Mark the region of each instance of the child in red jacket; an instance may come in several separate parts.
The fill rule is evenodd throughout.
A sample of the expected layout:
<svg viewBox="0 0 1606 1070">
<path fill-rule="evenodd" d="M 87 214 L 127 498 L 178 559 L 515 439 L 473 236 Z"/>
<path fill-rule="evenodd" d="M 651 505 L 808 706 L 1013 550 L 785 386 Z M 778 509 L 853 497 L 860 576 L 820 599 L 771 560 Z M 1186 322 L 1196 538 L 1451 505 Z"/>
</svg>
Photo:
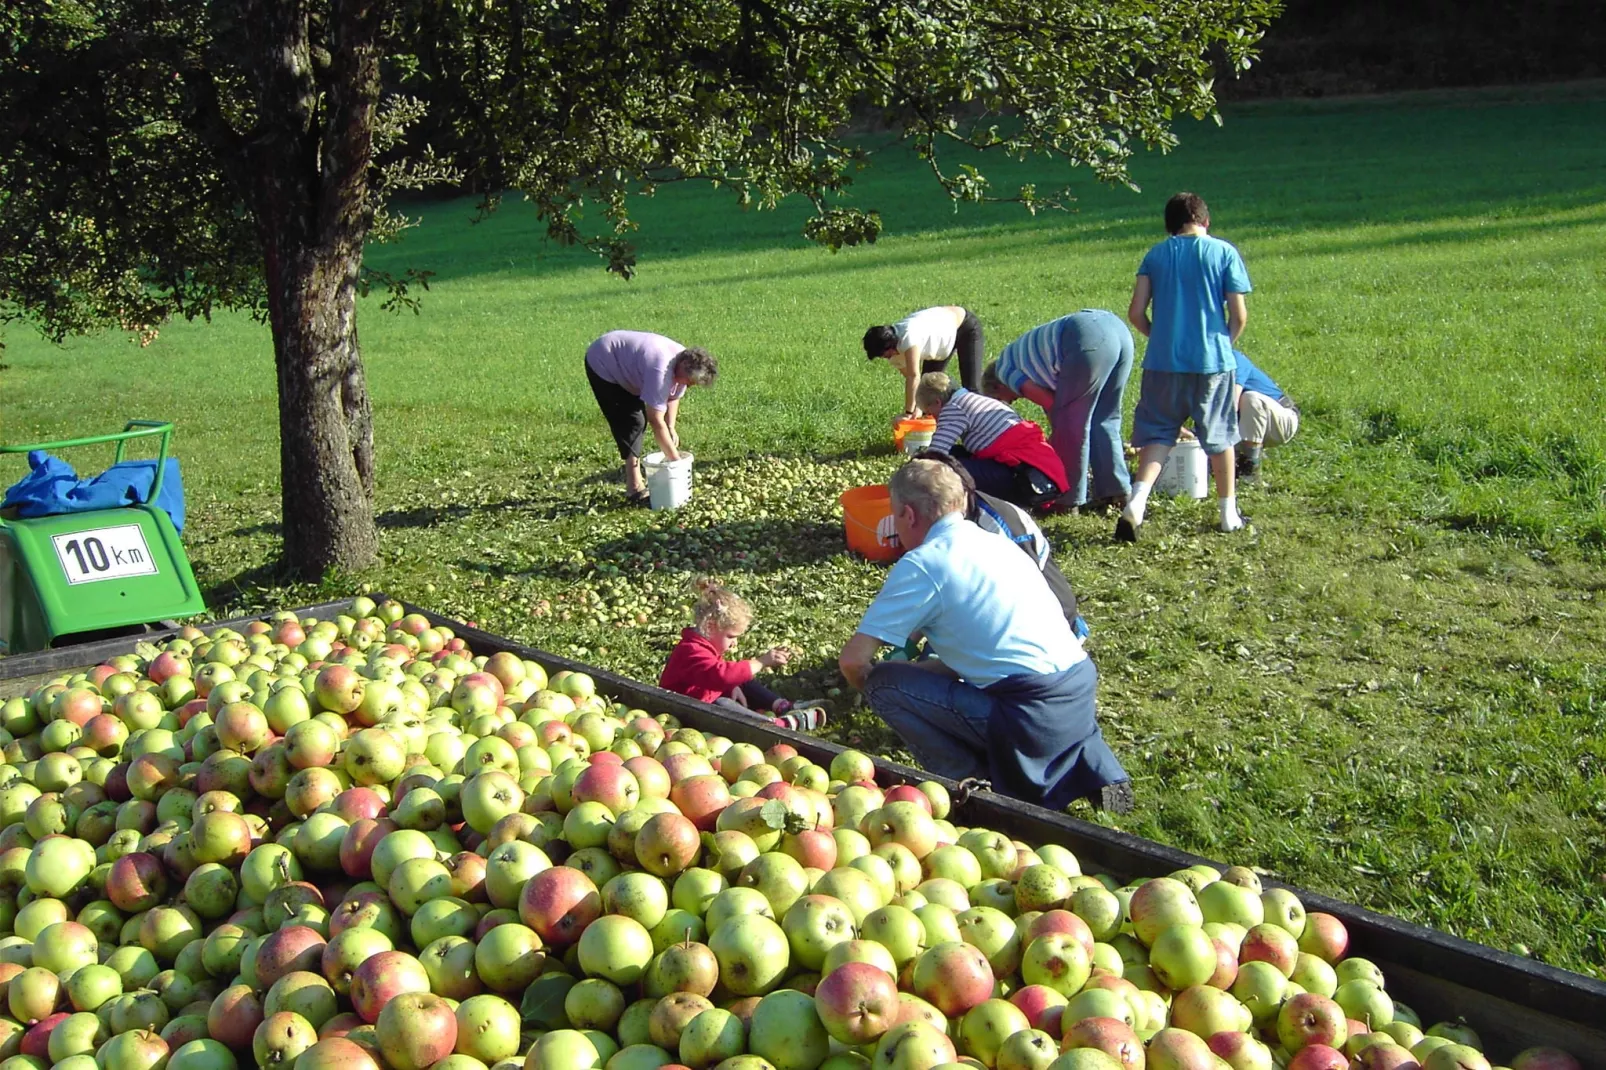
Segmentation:
<svg viewBox="0 0 1606 1070">
<path fill-rule="evenodd" d="M 695 627 L 685 629 L 660 678 L 659 687 L 741 712 L 763 711 L 776 715 L 765 719 L 792 730 L 811 731 L 826 723 L 826 712 L 813 703 L 793 704 L 753 679 L 760 671 L 787 664 L 791 652 L 781 647 L 772 648 L 755 658 L 735 661 L 724 659 L 751 624 L 752 610 L 748 603 L 729 589 L 704 578 L 695 584 L 700 596 L 694 608 Z"/>
</svg>

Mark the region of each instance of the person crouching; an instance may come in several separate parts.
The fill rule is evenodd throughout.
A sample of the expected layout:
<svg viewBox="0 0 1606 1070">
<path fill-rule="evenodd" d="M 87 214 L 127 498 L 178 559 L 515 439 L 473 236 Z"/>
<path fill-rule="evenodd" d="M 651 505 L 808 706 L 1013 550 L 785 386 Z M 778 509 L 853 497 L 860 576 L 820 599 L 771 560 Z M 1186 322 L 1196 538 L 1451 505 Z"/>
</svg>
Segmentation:
<svg viewBox="0 0 1606 1070">
<path fill-rule="evenodd" d="M 916 395 L 920 408 L 935 417 L 936 425 L 929 449 L 953 456 L 967 470 L 979 491 L 1028 509 L 1046 507 L 1071 488 L 1066 469 L 1037 424 L 1024 419 L 1008 405 L 991 397 L 955 385 L 945 373 L 937 372 L 922 376 Z"/>
<path fill-rule="evenodd" d="M 997 792 L 1057 810 L 1079 798 L 1115 812 L 1128 812 L 1134 804 L 1131 781 L 1101 734 L 1096 715 L 1097 673 L 1035 563 L 1004 539 L 963 520 L 964 488 L 956 473 L 935 461 L 912 460 L 893 475 L 889 487 L 897 534 L 908 551 L 896 563 L 838 659 L 842 674 L 928 770 L 953 779 L 986 778 Z M 874 661 L 881 646 L 906 647 L 911 637 L 922 634 L 936 658 L 911 662 Z"/>
<path fill-rule="evenodd" d="M 726 660 L 727 655 L 752 624 L 752 607 L 734 591 L 705 578 L 695 582 L 698 598 L 693 611 L 695 627 L 685 628 L 661 675 L 659 687 L 750 716 L 773 715 L 761 718 L 791 730 L 812 731 L 826 724 L 827 713 L 815 703 L 792 704 L 754 679 L 760 672 L 787 664 L 791 654 L 785 647 L 773 647 L 753 659 Z"/>
</svg>

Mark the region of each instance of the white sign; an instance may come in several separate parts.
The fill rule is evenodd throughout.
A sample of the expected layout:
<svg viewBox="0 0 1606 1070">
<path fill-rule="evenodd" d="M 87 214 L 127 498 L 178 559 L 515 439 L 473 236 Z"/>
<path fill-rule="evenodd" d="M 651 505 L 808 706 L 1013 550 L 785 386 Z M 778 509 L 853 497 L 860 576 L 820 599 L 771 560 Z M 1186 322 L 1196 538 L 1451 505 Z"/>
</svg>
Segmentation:
<svg viewBox="0 0 1606 1070">
<path fill-rule="evenodd" d="M 149 550 L 142 528 L 137 523 L 53 536 L 54 548 L 69 584 L 75 584 L 140 575 L 155 574 L 158 570 Z"/>
</svg>

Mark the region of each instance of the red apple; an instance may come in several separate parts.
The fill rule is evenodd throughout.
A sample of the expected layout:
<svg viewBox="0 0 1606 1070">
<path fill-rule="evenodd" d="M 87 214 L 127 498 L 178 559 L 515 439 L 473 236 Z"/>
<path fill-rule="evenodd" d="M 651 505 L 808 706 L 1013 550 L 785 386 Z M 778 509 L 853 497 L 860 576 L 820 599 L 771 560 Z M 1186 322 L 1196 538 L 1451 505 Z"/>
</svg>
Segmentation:
<svg viewBox="0 0 1606 1070">
<path fill-rule="evenodd" d="M 428 993 L 430 989 L 429 976 L 421 962 L 412 956 L 398 951 L 386 951 L 373 956 L 359 966 L 353 976 L 350 995 L 353 1008 L 370 1025 L 377 1022 L 383 1009 L 393 998 L 406 993 Z"/>
<path fill-rule="evenodd" d="M 577 942 L 585 928 L 601 914 L 601 900 L 595 884 L 582 872 L 567 866 L 556 866 L 537 873 L 528 880 L 520 896 L 518 909 L 522 922 L 536 932 L 547 945 L 561 948 Z"/>
</svg>

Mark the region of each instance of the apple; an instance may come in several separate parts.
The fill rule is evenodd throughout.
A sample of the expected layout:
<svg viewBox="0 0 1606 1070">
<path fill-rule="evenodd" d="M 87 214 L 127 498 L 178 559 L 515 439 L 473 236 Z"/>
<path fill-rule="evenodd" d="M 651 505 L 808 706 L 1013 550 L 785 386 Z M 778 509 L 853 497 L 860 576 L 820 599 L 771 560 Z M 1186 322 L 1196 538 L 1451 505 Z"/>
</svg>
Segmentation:
<svg viewBox="0 0 1606 1070">
<path fill-rule="evenodd" d="M 1237 924 L 1247 930 L 1261 924 L 1266 920 L 1264 906 L 1257 892 L 1220 880 L 1209 883 L 1197 892 L 1196 899 L 1205 922 Z"/>
<path fill-rule="evenodd" d="M 1343 1052 L 1324 1044 L 1312 1043 L 1300 1048 L 1288 1061 L 1286 1070 L 1348 1070 L 1350 1062 Z"/>
<path fill-rule="evenodd" d="M 1364 1022 L 1371 1030 L 1379 1029 L 1393 1021 L 1394 1005 L 1392 1000 L 1375 982 L 1357 978 L 1340 984 L 1332 997 L 1344 1011 L 1347 1018 Z"/>
<path fill-rule="evenodd" d="M 790 943 L 792 963 L 805 969 L 818 971 L 822 965 L 827 951 L 836 944 L 853 939 L 855 924 L 853 915 L 841 901 L 826 895 L 807 895 L 799 898 L 789 907 L 782 919 L 782 927 Z"/>
<path fill-rule="evenodd" d="M 122 856 L 113 862 L 106 881 L 107 896 L 117 908 L 130 914 L 139 913 L 163 902 L 167 894 L 168 880 L 160 860 L 148 853 L 136 852 Z"/>
<path fill-rule="evenodd" d="M 341 715 L 350 714 L 360 706 L 368 681 L 353 669 L 344 665 L 335 664 L 327 666 L 318 672 L 314 684 L 314 694 L 322 709 Z"/>
<path fill-rule="evenodd" d="M 256 955 L 256 976 L 260 987 L 267 988 L 282 976 L 295 971 L 317 971 L 321 965 L 321 960 L 326 941 L 315 929 L 302 925 L 291 925 L 269 934 L 263 941 Z"/>
<path fill-rule="evenodd" d="M 1249 929 L 1238 950 L 1239 965 L 1249 962 L 1260 961 L 1269 962 L 1287 977 L 1291 977 L 1300 953 L 1297 940 L 1285 927 L 1271 922 L 1266 922 Z"/>
<path fill-rule="evenodd" d="M 1347 928 L 1339 918 L 1324 912 L 1312 912 L 1306 915 L 1305 926 L 1298 938 L 1300 950 L 1313 955 L 1330 964 L 1336 963 L 1343 958 L 1349 942 Z"/>
<path fill-rule="evenodd" d="M 601 915 L 600 895 L 594 883 L 583 873 L 566 866 L 544 869 L 528 879 L 518 901 L 518 909 L 522 921 L 539 935 L 541 940 L 550 946 L 563 947 L 577 942 L 585 929 Z"/>
<path fill-rule="evenodd" d="M 1418 1070 L 1420 1064 L 1411 1050 L 1398 1044 L 1380 1044 L 1372 1044 L 1361 1050 L 1352 1060 L 1352 1064 L 1363 1070 Z"/>
<path fill-rule="evenodd" d="M 209 1037 L 235 1050 L 248 1050 L 251 1046 L 256 1029 L 264 1020 L 262 1004 L 250 986 L 239 984 L 223 990 L 211 1003 L 207 1015 L 207 1029 Z"/>
<path fill-rule="evenodd" d="M 542 941 L 535 931 L 520 923 L 509 923 L 496 926 L 484 935 L 474 948 L 474 967 L 483 983 L 495 992 L 508 994 L 519 993 L 538 976 L 546 964 L 547 954 L 542 948 Z M 639 956 L 639 943 L 633 946 Z"/>
<path fill-rule="evenodd" d="M 1577 1058 L 1565 1051 L 1557 1048 L 1545 1046 L 1536 1046 L 1525 1049 L 1514 1056 L 1510 1063 L 1511 1070 L 1581 1070 L 1581 1065 Z"/>
<path fill-rule="evenodd" d="M 959 1023 L 958 1034 L 962 1046 L 968 1054 L 990 1068 L 996 1066 L 999 1051 L 1009 1038 L 1030 1028 L 1024 1013 L 1011 1002 L 993 997 L 968 1010 Z"/>
<path fill-rule="evenodd" d="M 1289 998 L 1281 1005 L 1276 1020 L 1276 1034 L 1283 1048 L 1292 1053 L 1309 1044 L 1318 1044 L 1340 1049 L 1348 1037 L 1347 1021 L 1343 1010 L 1334 1000 L 1312 993 L 1300 993 Z"/>
<path fill-rule="evenodd" d="M 1214 1034 L 1206 1039 L 1209 1049 L 1235 1070 L 1274 1070 L 1276 1063 L 1272 1052 L 1264 1043 L 1247 1033 L 1238 1031 L 1225 1031 Z"/>
<path fill-rule="evenodd" d="M 1022 980 L 1028 985 L 1041 985 L 1068 997 L 1080 991 L 1091 974 L 1091 962 L 1088 950 L 1076 936 L 1062 932 L 1047 932 L 1031 941 L 1021 959 L 1020 968 Z"/>
<path fill-rule="evenodd" d="M 520 1048 L 520 1021 L 517 1008 L 499 996 L 486 994 L 474 996 L 462 1001 L 456 1009 L 456 1052 L 477 1059 L 487 1067 L 517 1054 Z"/>
<path fill-rule="evenodd" d="M 1021 1009 L 1032 1029 L 1041 1031 L 1056 1039 L 1062 1036 L 1062 1016 L 1067 1004 L 1067 996 L 1048 986 L 1027 984 L 1019 988 L 1009 996 L 1010 1001 Z"/>
<path fill-rule="evenodd" d="M 944 942 L 928 948 L 911 965 L 911 985 L 913 992 L 951 1018 L 959 1016 L 992 996 L 995 976 L 985 954 L 971 945 L 961 942 Z"/>
<path fill-rule="evenodd" d="M 1489 1070 L 1490 1064 L 1488 1060 L 1477 1048 L 1464 1044 L 1454 1042 L 1435 1047 L 1421 1059 L 1421 1070 Z"/>
<path fill-rule="evenodd" d="M 696 825 L 684 815 L 677 813 L 657 813 L 649 817 L 637 832 L 633 845 L 633 857 L 650 873 L 662 878 L 668 878 L 680 873 L 695 862 L 701 847 L 700 836 Z"/>
<path fill-rule="evenodd" d="M 677 991 L 687 991 L 706 996 L 711 994 L 719 980 L 719 962 L 708 945 L 695 941 L 686 940 L 670 945 L 657 952 L 652 959 L 642 983 L 645 994 L 659 998 Z"/>
<path fill-rule="evenodd" d="M 386 1064 L 394 1070 L 424 1070 L 451 1055 L 457 1043 L 458 1027 L 453 1007 L 445 999 L 430 993 L 407 992 L 394 996 L 382 1009 L 376 1023 L 380 1051 Z"/>
<path fill-rule="evenodd" d="M 1145 1065 L 1153 1070 L 1210 1070 L 1215 1064 L 1216 1057 L 1204 1040 L 1187 1031 L 1168 1027 L 1160 1030 L 1151 1037 L 1147 1044 Z"/>
<path fill-rule="evenodd" d="M 1281 927 L 1297 940 L 1303 933 L 1306 923 L 1306 917 L 1303 905 L 1294 893 L 1285 888 L 1271 888 L 1264 891 L 1261 896 L 1266 922 Z"/>
<path fill-rule="evenodd" d="M 1208 984 L 1219 966 L 1217 946 L 1198 924 L 1176 924 L 1161 930 L 1151 942 L 1148 963 L 1161 983 L 1174 990 L 1180 990 L 1190 986 Z"/>
<path fill-rule="evenodd" d="M 997 1070 L 1043 1070 L 1056 1061 L 1060 1053 L 1057 1039 L 1037 1029 L 1026 1029 L 1011 1035 L 999 1048 L 995 1061 Z"/>
<path fill-rule="evenodd" d="M 733 994 L 740 996 L 763 995 L 777 986 L 789 964 L 789 944 L 786 934 L 774 920 L 761 914 L 742 914 L 722 923 L 711 933 L 708 943 L 720 965 L 720 978 Z"/>
<path fill-rule="evenodd" d="M 814 996 L 819 1015 L 829 1034 L 840 1043 L 853 1045 L 873 1043 L 894 1024 L 899 1010 L 897 985 L 893 976 L 869 963 L 849 962 L 826 974 L 815 989 Z"/>
<path fill-rule="evenodd" d="M 652 1043 L 667 1051 L 678 1051 L 681 1034 L 687 1025 L 699 1015 L 714 1006 L 705 998 L 692 993 L 675 993 L 665 997 L 652 1006 L 647 1021 L 648 1037 Z"/>
<path fill-rule="evenodd" d="M 1187 885 L 1171 877 L 1162 877 L 1146 881 L 1133 892 L 1128 908 L 1135 933 L 1145 945 L 1152 946 L 1161 931 L 1174 925 L 1202 926 L 1204 917 L 1193 892 Z"/>
<path fill-rule="evenodd" d="M 393 734 L 381 728 L 364 728 L 347 739 L 344 751 L 344 768 L 355 784 L 366 786 L 391 782 L 401 775 L 405 766 L 406 751 Z"/>
<path fill-rule="evenodd" d="M 830 1038 L 818 1013 L 815 1002 L 810 996 L 792 989 L 780 989 L 762 997 L 753 1008 L 748 1023 L 748 1048 L 751 1053 L 766 1060 L 777 1070 L 813 1070 L 824 1062 L 829 1052 Z"/>
<path fill-rule="evenodd" d="M 911 910 L 904 906 L 889 904 L 866 915 L 860 928 L 863 938 L 880 944 L 888 950 L 900 971 L 917 957 L 927 946 L 925 928 L 919 917 Z"/>
<path fill-rule="evenodd" d="M 634 984 L 641 978 L 654 954 L 652 940 L 647 928 L 635 919 L 620 914 L 607 914 L 598 918 L 583 931 L 578 945 L 580 966 L 588 975 L 602 978 L 621 986 Z"/>
<path fill-rule="evenodd" d="M 396 997 L 406 993 L 426 993 L 430 991 L 429 977 L 419 960 L 401 951 L 385 951 L 374 955 L 359 965 L 352 976 L 350 987 L 350 998 L 354 1011 L 370 1024 L 377 1022 L 383 1007 Z"/>
<path fill-rule="evenodd" d="M 1252 1012 L 1229 993 L 1207 985 L 1194 985 L 1177 992 L 1172 1001 L 1169 1024 L 1176 1028 L 1184 1029 L 1206 1039 L 1219 1032 L 1246 1032 L 1253 1024 Z"/>
<path fill-rule="evenodd" d="M 1066 1053 L 1080 1049 L 1092 1049 L 1102 1052 L 1126 1070 L 1142 1070 L 1146 1064 L 1144 1045 L 1130 1025 L 1116 1019 L 1093 1017 L 1067 1024 L 1061 1043 L 1061 1050 Z M 1162 1042 L 1161 1052 L 1166 1050 Z"/>
</svg>

